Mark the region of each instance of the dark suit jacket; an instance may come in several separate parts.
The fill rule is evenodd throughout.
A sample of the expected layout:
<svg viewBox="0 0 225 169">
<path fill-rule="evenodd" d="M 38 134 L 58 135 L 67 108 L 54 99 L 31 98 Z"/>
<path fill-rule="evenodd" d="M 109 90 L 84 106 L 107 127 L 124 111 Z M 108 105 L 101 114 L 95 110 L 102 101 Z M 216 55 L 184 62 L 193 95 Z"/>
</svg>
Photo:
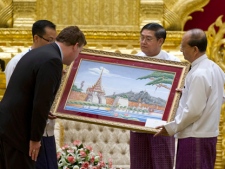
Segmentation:
<svg viewBox="0 0 225 169">
<path fill-rule="evenodd" d="M 32 50 L 22 57 L 18 63 L 12 75 L 4 95 L 0 104 L 0 137 L 4 139 L 5 142 L 19 150 L 27 154 L 29 153 L 29 140 L 40 141 L 43 134 L 46 123 L 51 106 L 53 102 L 61 81 L 62 71 L 63 66 L 60 51 L 58 45 L 54 43 Z"/>
</svg>

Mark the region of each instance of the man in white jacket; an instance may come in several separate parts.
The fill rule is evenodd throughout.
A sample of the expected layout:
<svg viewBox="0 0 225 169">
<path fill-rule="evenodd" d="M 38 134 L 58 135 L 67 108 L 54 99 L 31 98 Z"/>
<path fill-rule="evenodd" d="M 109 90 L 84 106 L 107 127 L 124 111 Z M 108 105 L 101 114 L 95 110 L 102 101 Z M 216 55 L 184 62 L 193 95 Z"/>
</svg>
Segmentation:
<svg viewBox="0 0 225 169">
<path fill-rule="evenodd" d="M 216 154 L 216 149 L 217 137 L 219 133 L 219 124 L 221 108 L 224 101 L 224 93 L 225 75 L 222 69 L 212 61 L 208 59 L 206 54 L 207 40 L 205 33 L 199 29 L 193 29 L 186 32 L 183 37 L 181 44 L 181 51 L 183 52 L 184 58 L 191 63 L 191 69 L 187 75 L 185 81 L 185 86 L 182 90 L 182 96 L 180 100 L 179 105 L 174 121 L 167 123 L 166 125 L 157 127 L 157 128 L 161 129 L 155 136 L 162 134 L 168 134 L 171 136 L 175 135 L 178 140 L 178 145 L 176 163 L 176 169 L 188 169 L 192 168 L 205 169 L 214 169 Z"/>
<path fill-rule="evenodd" d="M 130 159 L 131 169 L 172 169 L 174 164 L 175 146 L 175 141 L 174 137 L 161 136 L 154 138 L 154 134 L 134 132 L 132 130 L 130 133 Z M 161 48 L 166 38 L 166 30 L 160 25 L 156 23 L 149 23 L 142 28 L 140 32 L 140 45 L 141 51 L 137 55 L 139 56 L 148 57 L 166 60 L 177 61 L 181 61 L 171 54 L 161 50 Z"/>
</svg>

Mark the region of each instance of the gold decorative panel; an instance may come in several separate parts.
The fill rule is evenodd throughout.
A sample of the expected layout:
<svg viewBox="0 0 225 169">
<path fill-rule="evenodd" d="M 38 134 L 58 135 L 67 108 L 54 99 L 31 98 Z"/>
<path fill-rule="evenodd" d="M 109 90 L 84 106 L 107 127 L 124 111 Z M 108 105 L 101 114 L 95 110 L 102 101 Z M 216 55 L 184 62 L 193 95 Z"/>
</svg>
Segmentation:
<svg viewBox="0 0 225 169">
<path fill-rule="evenodd" d="M 139 1 L 135 0 L 66 0 L 68 1 L 60 0 L 57 1 L 53 0 L 37 0 L 37 13 L 38 19 L 44 19 L 42 18 L 48 19 L 54 22 L 57 26 L 59 28 L 65 27 L 67 25 L 77 25 L 83 30 L 109 30 L 113 31 L 120 30 L 127 30 L 129 31 L 134 30 L 138 30 L 139 20 Z"/>
<path fill-rule="evenodd" d="M 164 4 L 164 0 L 141 0 L 140 11 L 140 29 L 145 25 L 148 23 L 153 22 L 160 23 L 158 24 L 165 25 L 163 24 Z"/>
<path fill-rule="evenodd" d="M 224 39 L 225 31 L 225 23 L 223 23 L 222 18 L 223 17 L 222 15 L 217 18 L 217 20 L 211 25 L 210 25 L 207 32 L 208 44 L 207 52 L 209 57 L 215 62 L 225 71 L 225 37 Z"/>
<path fill-rule="evenodd" d="M 13 27 L 31 27 L 33 23 L 34 23 L 36 19 L 36 15 L 35 11 L 36 7 L 36 0 L 13 0 L 13 11 L 14 15 L 13 16 Z"/>
<path fill-rule="evenodd" d="M 164 0 L 165 5 L 164 18 L 164 27 L 168 30 L 173 30 L 182 31 L 186 22 L 191 19 L 192 19 L 190 15 L 192 13 L 196 11 L 203 11 L 203 7 L 211 0 Z"/>
<path fill-rule="evenodd" d="M 12 15 L 13 17 L 12 13 L 13 11 L 12 0 L 1 0 L 0 3 L 0 27 L 12 27 Z"/>
<path fill-rule="evenodd" d="M 207 34 L 208 43 L 207 52 L 208 57 L 215 62 L 225 71 L 225 23 L 223 23 L 222 19 L 223 15 L 219 16 L 215 22 L 216 23 L 211 24 L 208 29 Z M 221 110 L 220 127 L 220 133 L 218 137 L 217 145 L 217 149 L 216 168 L 220 169 L 224 169 L 225 167 L 225 113 L 224 115 L 225 109 L 225 105 L 224 103 Z"/>
</svg>

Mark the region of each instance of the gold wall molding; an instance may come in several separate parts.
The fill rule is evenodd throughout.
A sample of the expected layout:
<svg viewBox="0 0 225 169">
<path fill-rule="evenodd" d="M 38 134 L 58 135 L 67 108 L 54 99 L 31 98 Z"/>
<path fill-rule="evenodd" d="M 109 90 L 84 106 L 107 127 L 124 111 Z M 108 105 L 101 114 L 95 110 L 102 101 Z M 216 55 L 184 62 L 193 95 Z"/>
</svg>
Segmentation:
<svg viewBox="0 0 225 169">
<path fill-rule="evenodd" d="M 0 36 L 1 42 L 0 40 L 0 45 L 2 45 L 6 43 L 11 43 L 12 45 L 12 46 L 17 43 L 20 42 L 28 42 L 32 40 L 32 35 L 30 27 L 29 29 L 23 28 L 0 28 Z"/>
<path fill-rule="evenodd" d="M 136 54 L 140 49 L 140 40 L 139 42 L 140 32 L 138 31 L 91 31 L 85 30 L 87 31 L 83 31 L 85 35 L 87 40 L 87 45 L 84 47 L 87 48 L 101 50 L 119 53 L 130 54 Z M 11 48 L 18 48 L 18 50 L 18 51 L 22 51 L 19 48 L 22 47 L 29 47 L 32 43 L 32 39 L 31 30 L 27 28 L 0 28 L 0 39 L 2 39 L 0 42 L 0 58 L 7 53 L 2 49 L 6 47 Z M 179 50 L 180 42 L 184 32 L 176 31 L 167 31 L 167 37 L 165 42 L 163 46 L 163 49 L 174 54 L 182 60 L 183 59 L 182 54 Z M 6 55 L 10 57 L 8 58 L 4 57 L 7 61 L 15 55 L 15 51 L 13 55 Z M 56 31 L 61 32 L 61 28 Z"/>
</svg>

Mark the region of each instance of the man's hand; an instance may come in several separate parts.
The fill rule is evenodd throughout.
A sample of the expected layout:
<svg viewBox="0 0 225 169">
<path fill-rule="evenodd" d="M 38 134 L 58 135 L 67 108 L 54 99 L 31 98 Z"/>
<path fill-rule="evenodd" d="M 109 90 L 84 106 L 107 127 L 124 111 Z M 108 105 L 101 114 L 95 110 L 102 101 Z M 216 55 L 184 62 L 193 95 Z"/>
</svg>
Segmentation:
<svg viewBox="0 0 225 169">
<path fill-rule="evenodd" d="M 33 159 L 31 160 L 37 161 L 37 159 L 41 145 L 40 141 L 37 142 L 30 140 L 29 152 L 29 156 Z"/>
<path fill-rule="evenodd" d="M 154 137 L 161 135 L 168 135 L 168 133 L 164 126 L 163 125 L 161 126 L 156 127 L 156 129 L 160 129 L 160 131 L 155 134 Z"/>
<path fill-rule="evenodd" d="M 176 91 L 176 92 L 180 93 L 180 99 L 182 95 L 182 89 L 181 88 L 177 88 Z"/>
<path fill-rule="evenodd" d="M 55 119 L 58 117 L 54 115 L 50 112 L 49 111 L 48 118 L 48 119 L 52 119 L 50 120 Z"/>
<path fill-rule="evenodd" d="M 181 88 L 177 88 L 176 91 L 181 93 L 182 95 L 182 89 Z"/>
<path fill-rule="evenodd" d="M 67 71 L 63 69 L 62 71 L 62 75 L 64 75 L 68 72 Z"/>
</svg>

